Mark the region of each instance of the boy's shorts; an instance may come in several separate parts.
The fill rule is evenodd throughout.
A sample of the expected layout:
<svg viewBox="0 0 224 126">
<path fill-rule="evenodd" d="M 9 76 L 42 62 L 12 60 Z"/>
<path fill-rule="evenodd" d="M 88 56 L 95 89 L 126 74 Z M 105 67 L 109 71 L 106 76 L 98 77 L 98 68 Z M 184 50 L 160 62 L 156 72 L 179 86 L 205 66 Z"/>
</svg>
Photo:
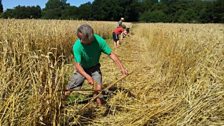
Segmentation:
<svg viewBox="0 0 224 126">
<path fill-rule="evenodd" d="M 113 31 L 112 37 L 113 35 L 113 39 L 116 43 L 119 39 L 119 35 L 114 32 Z"/>
<path fill-rule="evenodd" d="M 74 72 L 70 79 L 66 87 L 66 90 L 73 89 L 80 89 L 82 86 L 85 79 L 85 77 L 84 77 L 78 72 L 75 73 Z M 97 82 L 97 84 L 102 85 L 102 76 L 100 68 L 100 64 L 98 64 L 88 69 L 84 69 L 86 73 L 90 75 L 93 79 L 93 80 Z"/>
</svg>

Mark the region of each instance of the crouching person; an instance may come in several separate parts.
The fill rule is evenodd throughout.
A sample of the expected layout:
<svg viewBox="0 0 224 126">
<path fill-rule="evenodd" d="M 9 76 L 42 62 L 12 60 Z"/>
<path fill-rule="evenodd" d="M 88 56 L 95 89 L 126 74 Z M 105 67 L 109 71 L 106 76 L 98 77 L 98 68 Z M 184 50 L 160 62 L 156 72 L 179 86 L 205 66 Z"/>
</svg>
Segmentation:
<svg viewBox="0 0 224 126">
<path fill-rule="evenodd" d="M 118 66 L 121 71 L 122 75 L 127 75 L 128 73 L 126 69 L 122 64 L 117 56 L 113 53 L 111 49 L 103 38 L 96 34 L 94 34 L 94 31 L 91 26 L 87 24 L 82 24 L 77 30 L 77 35 L 78 39 L 75 42 L 73 46 L 74 63 L 74 67 L 76 71 L 71 77 L 71 78 L 66 87 L 65 96 L 66 96 L 70 95 L 71 91 L 71 89 L 79 89 L 82 87 L 84 80 L 87 80 L 89 84 L 93 86 L 95 91 L 95 95 L 97 95 L 102 89 L 102 76 L 100 68 L 100 64 L 99 61 L 101 53 L 102 52 L 108 55 L 115 63 Z M 98 105 L 102 105 L 102 100 L 99 98 L 97 98 L 96 101 Z M 94 86 L 94 81 L 98 85 Z"/>
<path fill-rule="evenodd" d="M 130 28 L 126 28 L 123 33 L 123 38 L 126 38 L 124 37 L 129 36 Z"/>
<path fill-rule="evenodd" d="M 114 47 L 116 48 L 120 46 L 120 34 L 122 38 L 121 39 L 123 38 L 123 34 L 126 34 L 124 33 L 125 29 L 125 25 L 121 26 L 119 26 L 113 30 L 112 36 L 114 41 Z"/>
</svg>

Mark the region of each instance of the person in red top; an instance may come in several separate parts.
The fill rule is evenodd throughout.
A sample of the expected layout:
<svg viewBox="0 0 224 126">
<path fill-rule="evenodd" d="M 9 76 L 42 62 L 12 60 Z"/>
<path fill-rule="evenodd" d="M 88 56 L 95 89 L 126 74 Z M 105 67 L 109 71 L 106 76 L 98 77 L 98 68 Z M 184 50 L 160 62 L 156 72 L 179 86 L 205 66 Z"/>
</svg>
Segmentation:
<svg viewBox="0 0 224 126">
<path fill-rule="evenodd" d="M 124 32 L 124 27 L 120 26 L 119 26 L 115 29 L 114 30 L 112 36 L 113 36 L 114 44 L 115 49 L 116 48 L 120 45 L 119 36 L 121 34 Z"/>
</svg>

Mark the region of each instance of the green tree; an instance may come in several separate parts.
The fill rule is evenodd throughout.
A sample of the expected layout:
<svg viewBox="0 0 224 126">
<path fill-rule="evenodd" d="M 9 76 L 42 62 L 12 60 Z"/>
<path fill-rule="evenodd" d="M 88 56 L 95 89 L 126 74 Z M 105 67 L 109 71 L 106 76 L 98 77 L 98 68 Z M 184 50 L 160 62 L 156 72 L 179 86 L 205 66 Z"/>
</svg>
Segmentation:
<svg viewBox="0 0 224 126">
<path fill-rule="evenodd" d="M 86 2 L 88 3 L 83 4 L 82 3 L 78 9 L 78 18 L 81 19 L 87 20 L 92 19 L 92 4 L 90 2 Z"/>
<path fill-rule="evenodd" d="M 124 17 L 126 21 L 138 21 L 140 13 L 139 10 L 140 12 L 139 6 L 140 8 L 140 4 L 135 0 L 130 0 L 126 3 L 125 4 L 123 7 L 124 9 Z"/>
<path fill-rule="evenodd" d="M 204 2 L 203 8 L 200 12 L 199 14 L 200 22 L 205 23 L 224 23 L 224 1 L 222 0 L 215 0 L 217 1 L 209 2 Z"/>
<path fill-rule="evenodd" d="M 190 9 L 189 9 L 185 11 L 179 16 L 178 21 L 178 22 L 185 23 L 194 23 L 198 21 L 196 12 L 194 10 Z"/>
<path fill-rule="evenodd" d="M 62 13 L 61 18 L 64 19 L 78 19 L 79 18 L 78 15 L 79 17 L 78 12 L 78 8 L 75 6 L 67 6 L 63 11 L 62 9 Z"/>
<path fill-rule="evenodd" d="M 0 0 L 0 15 L 3 11 L 3 9 L 2 0 Z"/>
<path fill-rule="evenodd" d="M 65 2 L 68 0 L 48 0 L 48 3 L 47 1 L 45 9 L 58 9 L 56 8 L 64 9 L 68 4 L 68 6 L 70 5 Z"/>
<path fill-rule="evenodd" d="M 152 11 L 151 10 L 153 6 L 153 5 L 157 3 L 157 0 L 140 0 L 142 1 L 138 1 L 140 2 L 140 6 L 139 11 L 141 13 L 148 11 Z"/>
<path fill-rule="evenodd" d="M 118 2 L 118 0 L 94 0 L 94 2 L 92 4 L 92 9 L 94 10 L 92 14 L 93 18 L 97 20 L 113 20 L 115 15 L 114 14 L 114 13 L 120 16 L 121 7 L 119 7 Z"/>
<path fill-rule="evenodd" d="M 184 12 L 188 9 L 192 7 L 193 6 L 189 6 L 190 3 L 192 3 L 191 1 L 187 1 L 175 0 L 171 1 L 173 0 L 168 0 L 166 1 L 164 0 L 160 2 L 167 7 L 165 8 L 167 9 L 162 9 L 165 11 L 163 12 L 167 14 L 169 18 L 169 22 L 178 22 L 179 17 L 184 14 Z"/>
<path fill-rule="evenodd" d="M 14 18 L 18 19 L 33 18 L 40 18 L 41 16 L 41 10 L 40 6 L 17 6 L 13 9 L 7 9 L 6 12 L 3 13 L 3 18 Z"/>
<path fill-rule="evenodd" d="M 3 18 L 13 18 L 13 9 L 7 9 L 2 15 Z"/>
<path fill-rule="evenodd" d="M 214 19 L 213 17 L 214 21 L 214 22 L 219 23 L 224 23 L 224 1 L 222 0 L 219 0 L 215 1 L 213 8 L 214 9 L 210 9 L 213 10 L 214 14 Z"/>
<path fill-rule="evenodd" d="M 163 11 L 158 10 L 151 12 L 152 11 L 148 11 L 142 14 L 140 18 L 140 21 L 147 22 L 167 22 L 167 16 Z"/>
<path fill-rule="evenodd" d="M 62 15 L 63 10 L 70 5 L 66 3 L 66 0 L 48 0 L 48 3 L 47 1 L 46 6 L 43 10 L 42 18 L 49 19 L 60 19 Z"/>
<path fill-rule="evenodd" d="M 62 10 L 58 8 L 56 8 L 54 9 L 44 10 L 42 13 L 43 17 L 42 15 L 42 18 L 47 19 L 60 19 L 62 15 L 62 13 L 61 15 Z"/>
<path fill-rule="evenodd" d="M 93 18 L 97 20 L 111 20 L 116 21 L 120 19 L 122 17 L 124 17 L 126 21 L 137 21 L 139 16 L 140 5 L 138 1 L 136 0 L 95 0 L 92 4 L 92 10 L 94 10 L 92 14 Z"/>
</svg>

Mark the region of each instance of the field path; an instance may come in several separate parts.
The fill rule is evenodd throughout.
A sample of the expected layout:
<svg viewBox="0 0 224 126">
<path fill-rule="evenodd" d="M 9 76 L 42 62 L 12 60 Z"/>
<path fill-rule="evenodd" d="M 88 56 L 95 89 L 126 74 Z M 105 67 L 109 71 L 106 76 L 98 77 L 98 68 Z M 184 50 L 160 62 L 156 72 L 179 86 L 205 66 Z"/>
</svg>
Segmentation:
<svg viewBox="0 0 224 126">
<path fill-rule="evenodd" d="M 130 36 L 127 37 L 123 39 L 120 47 L 116 49 L 113 48 L 113 41 L 111 40 L 108 41 L 113 50 L 118 56 L 129 72 L 133 72 L 132 74 L 127 77 L 127 78 L 115 85 L 115 87 L 122 88 L 136 96 L 140 96 L 139 98 L 135 98 L 135 100 L 127 98 L 121 99 L 127 102 L 133 102 L 137 104 L 141 101 L 143 104 L 142 97 L 146 96 L 141 92 L 146 89 L 144 85 L 150 84 L 150 78 L 153 78 L 154 74 L 153 65 L 150 61 L 151 57 L 149 54 L 147 46 L 148 41 L 146 41 L 142 38 L 135 34 L 139 30 L 137 25 L 133 25 L 132 29 L 131 30 Z M 121 74 L 119 70 L 115 64 L 105 55 L 104 55 L 100 58 L 102 59 L 101 64 L 101 68 L 103 75 L 104 88 L 115 81 L 116 80 L 121 77 Z M 116 98 L 126 94 L 127 92 L 120 90 L 120 94 L 116 94 L 112 99 L 109 99 L 108 104 L 112 105 L 115 104 L 115 106 L 121 102 L 116 100 Z M 95 119 L 99 120 L 102 119 L 102 110 L 101 113 L 97 114 Z M 150 102 L 154 103 L 159 101 L 152 98 Z M 146 94 L 158 94 L 158 93 L 150 91 Z M 159 97 L 157 96 L 151 96 L 154 97 Z"/>
<path fill-rule="evenodd" d="M 152 75 L 152 69 L 151 56 L 153 56 L 149 54 L 149 51 L 147 47 L 148 40 L 146 40 L 143 38 L 139 37 L 136 33 L 140 30 L 138 26 L 139 25 L 133 25 L 132 31 L 129 37 L 128 37 L 123 40 L 124 41 L 120 48 L 118 49 L 117 53 L 121 59 L 121 61 L 125 64 L 127 68 L 130 72 L 132 71 L 134 72 L 132 76 L 139 76 L 137 75 L 144 76 L 142 75 L 146 76 L 146 72 L 150 77 L 150 72 Z M 136 78 L 131 79 L 132 77 L 128 80 L 129 82 L 134 81 L 135 83 L 136 79 L 135 81 Z M 138 80 L 137 83 L 140 83 L 146 80 Z"/>
<path fill-rule="evenodd" d="M 120 48 L 114 49 L 112 44 L 113 44 L 112 40 L 110 41 L 109 42 L 114 51 L 118 56 L 124 65 L 125 65 L 129 72 L 134 72 L 133 75 L 130 75 L 126 81 L 125 82 L 129 83 L 129 85 L 134 82 L 135 83 L 141 83 L 141 81 L 146 81 L 144 80 L 136 80 L 137 75 L 138 76 L 142 76 L 143 73 L 141 72 L 147 72 L 147 76 L 150 76 L 152 66 L 149 61 L 150 61 L 150 55 L 148 55 L 147 41 L 145 41 L 134 33 L 138 31 L 138 27 L 137 25 L 133 25 L 131 31 L 130 36 L 127 37 L 122 40 Z M 114 63 L 105 56 L 102 56 L 102 69 L 104 76 L 104 81 L 105 83 L 112 82 L 117 79 L 118 79 L 120 75 L 121 75 L 119 70 L 114 64 Z M 132 77 L 131 76 L 136 76 L 134 78 Z"/>
</svg>

